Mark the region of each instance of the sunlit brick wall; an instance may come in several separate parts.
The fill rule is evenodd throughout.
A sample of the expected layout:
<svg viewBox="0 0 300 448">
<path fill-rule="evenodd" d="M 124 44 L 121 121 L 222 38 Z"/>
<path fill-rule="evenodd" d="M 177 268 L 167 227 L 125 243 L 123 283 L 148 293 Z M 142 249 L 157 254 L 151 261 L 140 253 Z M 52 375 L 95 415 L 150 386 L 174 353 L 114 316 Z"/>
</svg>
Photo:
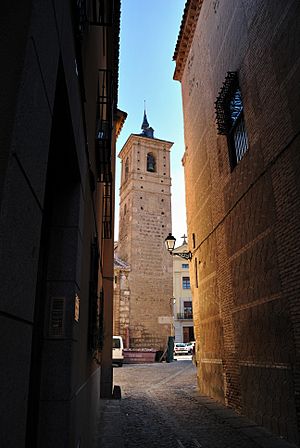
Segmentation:
<svg viewBox="0 0 300 448">
<path fill-rule="evenodd" d="M 300 157 L 299 153 L 300 71 L 299 45 L 300 37 L 300 2 L 289 0 L 285 2 L 264 1 L 214 1 L 204 0 L 184 69 L 177 78 L 181 81 L 183 102 L 186 151 L 184 157 L 189 242 L 192 250 L 193 233 L 196 241 L 193 256 L 197 257 L 198 289 L 195 280 L 195 265 L 191 262 L 191 276 L 194 307 L 195 332 L 198 343 L 198 379 L 201 392 L 213 396 L 271 430 L 294 441 L 298 441 L 297 412 L 299 417 L 300 372 L 299 368 L 300 352 L 299 300 L 300 288 L 299 264 L 300 258 Z M 250 148 L 234 169 L 230 168 L 226 136 L 217 134 L 214 104 L 228 71 L 237 71 L 244 105 L 244 115 Z"/>
</svg>

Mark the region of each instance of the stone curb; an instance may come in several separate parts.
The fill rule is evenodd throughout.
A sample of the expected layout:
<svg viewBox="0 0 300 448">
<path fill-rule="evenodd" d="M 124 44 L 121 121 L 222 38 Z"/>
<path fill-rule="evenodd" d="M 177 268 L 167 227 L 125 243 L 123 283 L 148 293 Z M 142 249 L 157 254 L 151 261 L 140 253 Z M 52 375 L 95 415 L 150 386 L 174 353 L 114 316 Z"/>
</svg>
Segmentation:
<svg viewBox="0 0 300 448">
<path fill-rule="evenodd" d="M 123 448 L 124 444 L 122 427 L 121 414 L 121 390 L 120 386 L 115 386 L 114 389 L 112 399 L 99 399 L 99 413 L 97 429 L 94 444 L 94 448 Z"/>
</svg>

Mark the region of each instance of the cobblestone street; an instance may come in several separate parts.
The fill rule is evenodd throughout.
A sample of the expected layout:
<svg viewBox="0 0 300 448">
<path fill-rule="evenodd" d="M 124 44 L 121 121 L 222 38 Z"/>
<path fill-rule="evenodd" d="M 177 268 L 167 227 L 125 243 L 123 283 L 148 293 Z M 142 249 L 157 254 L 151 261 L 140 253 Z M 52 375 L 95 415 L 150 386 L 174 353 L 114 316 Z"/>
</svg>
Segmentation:
<svg viewBox="0 0 300 448">
<path fill-rule="evenodd" d="M 95 446 L 109 448 L 138 448 L 142 447 L 191 448 L 286 448 L 296 446 L 276 437 L 254 423 L 226 408 L 210 398 L 198 394 L 196 384 L 196 370 L 190 360 L 180 360 L 169 364 L 161 363 L 138 365 L 125 365 L 121 368 L 114 368 L 114 384 L 121 386 L 122 400 L 105 400 L 101 402 L 98 429 L 98 433 Z"/>
</svg>

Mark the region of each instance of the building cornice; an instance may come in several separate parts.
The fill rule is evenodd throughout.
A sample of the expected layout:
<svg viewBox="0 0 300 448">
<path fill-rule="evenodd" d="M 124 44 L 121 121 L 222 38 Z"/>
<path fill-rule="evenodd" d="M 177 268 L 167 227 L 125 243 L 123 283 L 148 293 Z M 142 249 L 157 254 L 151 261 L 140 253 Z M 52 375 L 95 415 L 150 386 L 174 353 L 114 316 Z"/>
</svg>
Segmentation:
<svg viewBox="0 0 300 448">
<path fill-rule="evenodd" d="M 139 134 L 130 134 L 130 135 L 122 148 L 119 153 L 118 156 L 120 158 L 125 155 L 130 146 L 135 142 L 140 142 L 150 147 L 158 147 L 158 145 L 162 147 L 163 147 L 163 145 L 165 150 L 169 150 L 173 146 L 173 142 L 168 141 L 155 138 L 151 138 L 143 136 Z"/>
<path fill-rule="evenodd" d="M 175 50 L 173 57 L 176 63 L 175 71 L 173 77 L 174 81 L 175 80 L 181 81 L 183 73 L 193 39 L 198 19 L 202 6 L 203 0 L 187 0 L 185 6 L 179 33 Z"/>
<path fill-rule="evenodd" d="M 116 130 L 116 137 L 117 139 L 121 131 L 127 117 L 127 113 L 118 109 L 117 109 L 115 114 Z"/>
</svg>

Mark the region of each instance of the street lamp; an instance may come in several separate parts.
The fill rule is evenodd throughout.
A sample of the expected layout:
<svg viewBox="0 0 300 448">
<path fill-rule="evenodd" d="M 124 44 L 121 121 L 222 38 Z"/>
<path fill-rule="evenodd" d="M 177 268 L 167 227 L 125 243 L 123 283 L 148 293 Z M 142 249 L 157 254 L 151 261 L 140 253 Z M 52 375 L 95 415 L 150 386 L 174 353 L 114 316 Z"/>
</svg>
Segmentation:
<svg viewBox="0 0 300 448">
<path fill-rule="evenodd" d="M 175 246 L 176 239 L 170 232 L 169 234 L 165 240 L 166 249 L 167 249 L 170 254 L 170 255 L 177 256 L 178 256 L 186 260 L 191 261 L 192 257 L 192 253 L 190 251 L 186 252 L 177 252 L 173 253 Z"/>
</svg>

